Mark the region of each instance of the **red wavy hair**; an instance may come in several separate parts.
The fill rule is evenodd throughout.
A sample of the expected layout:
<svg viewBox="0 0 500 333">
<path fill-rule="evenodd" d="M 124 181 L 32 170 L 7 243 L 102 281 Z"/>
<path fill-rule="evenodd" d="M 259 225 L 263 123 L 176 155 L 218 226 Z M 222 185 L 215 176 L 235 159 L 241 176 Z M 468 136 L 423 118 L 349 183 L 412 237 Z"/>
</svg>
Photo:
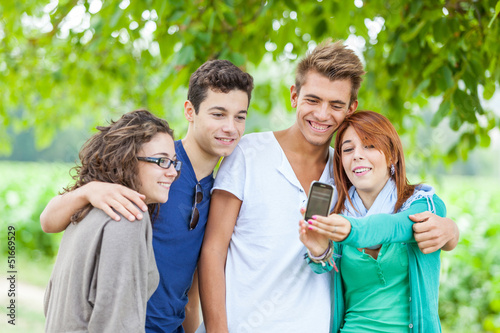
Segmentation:
<svg viewBox="0 0 500 333">
<path fill-rule="evenodd" d="M 357 111 L 346 118 L 337 131 L 335 142 L 334 161 L 333 172 L 338 194 L 338 199 L 333 212 L 339 214 L 345 209 L 345 203 L 346 197 L 352 203 L 347 192 L 352 185 L 342 165 L 342 152 L 341 147 L 344 134 L 349 127 L 352 127 L 365 145 L 372 145 L 378 150 L 384 154 L 390 174 L 391 163 L 394 165 L 395 171 L 391 178 L 395 181 L 397 190 L 397 200 L 394 212 L 397 212 L 403 204 L 413 193 L 416 186 L 409 184 L 406 175 L 404 155 L 401 141 L 397 132 L 391 122 L 384 116 L 378 113 L 371 111 Z"/>
</svg>

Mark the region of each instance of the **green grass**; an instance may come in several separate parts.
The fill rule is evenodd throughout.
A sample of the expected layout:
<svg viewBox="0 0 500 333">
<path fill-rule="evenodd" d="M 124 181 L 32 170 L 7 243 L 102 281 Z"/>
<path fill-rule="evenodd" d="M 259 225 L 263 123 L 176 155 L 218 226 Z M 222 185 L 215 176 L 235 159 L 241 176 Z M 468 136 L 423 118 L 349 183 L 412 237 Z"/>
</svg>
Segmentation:
<svg viewBox="0 0 500 333">
<path fill-rule="evenodd" d="M 10 300 L 7 295 L 7 286 L 2 278 L 0 296 L 1 313 L 0 332 L 44 332 L 43 297 L 44 290 L 51 273 L 55 253 L 62 235 L 50 235 L 43 233 L 40 227 L 39 216 L 48 201 L 64 186 L 70 182 L 69 171 L 72 165 L 64 164 L 7 162 L 0 162 L 0 208 L 3 216 L 0 225 L 0 237 L 6 240 L 9 226 L 14 227 L 16 232 L 15 245 L 15 266 L 17 282 L 16 291 L 16 326 L 7 324 L 6 307 Z M 8 269 L 7 265 L 7 243 L 2 241 L 2 248 L 0 252 L 0 267 L 5 273 Z"/>
<path fill-rule="evenodd" d="M 3 333 L 22 333 L 26 332 L 33 333 L 43 333 L 45 321 L 42 309 L 33 309 L 32 304 L 26 303 L 19 303 L 20 310 L 16 314 L 15 326 L 7 323 L 7 319 L 3 318 L 0 324 L 0 331 Z"/>
</svg>

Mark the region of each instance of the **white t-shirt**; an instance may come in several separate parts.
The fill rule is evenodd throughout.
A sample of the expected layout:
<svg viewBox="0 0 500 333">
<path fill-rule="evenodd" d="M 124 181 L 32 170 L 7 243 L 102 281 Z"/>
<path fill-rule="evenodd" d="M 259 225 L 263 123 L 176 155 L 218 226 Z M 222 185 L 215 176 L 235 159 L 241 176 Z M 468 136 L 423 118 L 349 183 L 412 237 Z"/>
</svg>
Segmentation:
<svg viewBox="0 0 500 333">
<path fill-rule="evenodd" d="M 296 176 L 281 147 L 272 132 L 249 134 L 243 137 L 233 153 L 224 159 L 217 175 L 213 189 L 229 191 L 243 202 L 230 242 L 226 264 L 226 303 L 229 331 L 237 333 L 256 332 L 330 332 L 331 300 L 331 274 L 316 274 L 307 266 L 304 256 L 306 249 L 299 239 L 298 223 L 301 218 L 300 208 L 305 206 L 307 198 L 305 192 Z M 333 151 L 330 147 L 330 157 L 320 180 L 333 185 L 332 165 Z"/>
</svg>

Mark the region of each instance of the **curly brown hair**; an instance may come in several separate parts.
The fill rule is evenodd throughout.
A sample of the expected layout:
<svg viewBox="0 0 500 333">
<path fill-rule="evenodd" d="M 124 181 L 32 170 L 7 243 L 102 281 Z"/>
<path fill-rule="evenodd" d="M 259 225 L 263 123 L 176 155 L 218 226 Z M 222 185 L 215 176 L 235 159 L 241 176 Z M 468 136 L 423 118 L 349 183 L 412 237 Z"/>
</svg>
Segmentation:
<svg viewBox="0 0 500 333">
<path fill-rule="evenodd" d="M 133 190 L 137 191 L 140 185 L 140 181 L 138 177 L 138 164 L 137 155 L 142 146 L 149 141 L 158 133 L 168 133 L 173 139 L 173 132 L 167 121 L 160 119 L 146 110 L 136 110 L 125 114 L 117 121 L 111 121 L 110 126 L 100 126 L 96 127 L 99 132 L 90 137 L 82 147 L 79 154 L 81 164 L 71 168 L 77 173 L 72 176 L 76 183 L 63 189 L 61 194 L 72 191 L 92 181 L 98 181 L 123 185 Z M 75 213 L 71 218 L 71 222 L 80 222 L 92 208 L 90 204 Z M 150 213 L 158 209 L 158 204 L 148 205 Z"/>
</svg>

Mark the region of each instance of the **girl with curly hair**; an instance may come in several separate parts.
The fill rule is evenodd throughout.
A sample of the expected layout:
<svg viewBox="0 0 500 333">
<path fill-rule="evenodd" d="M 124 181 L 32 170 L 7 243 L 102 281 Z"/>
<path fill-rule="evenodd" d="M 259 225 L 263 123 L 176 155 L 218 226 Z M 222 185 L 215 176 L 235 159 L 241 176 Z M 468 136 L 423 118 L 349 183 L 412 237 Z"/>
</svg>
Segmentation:
<svg viewBox="0 0 500 333">
<path fill-rule="evenodd" d="M 116 222 L 103 211 L 88 204 L 72 216 L 72 222 L 66 229 L 61 242 L 57 259 L 45 295 L 44 305 L 47 332 L 144 332 L 147 301 L 159 284 L 159 277 L 152 247 L 152 227 L 149 214 L 144 214 L 142 221 L 130 222 L 125 217 Z M 151 212 L 168 199 L 170 186 L 180 172 L 181 164 L 176 158 L 172 131 L 167 122 L 143 109 L 127 113 L 108 126 L 97 127 L 99 132 L 91 137 L 84 145 L 79 154 L 81 165 L 75 167 L 74 184 L 64 189 L 64 195 L 71 195 L 72 191 L 92 181 L 99 181 L 123 185 L 141 193 Z"/>
</svg>

